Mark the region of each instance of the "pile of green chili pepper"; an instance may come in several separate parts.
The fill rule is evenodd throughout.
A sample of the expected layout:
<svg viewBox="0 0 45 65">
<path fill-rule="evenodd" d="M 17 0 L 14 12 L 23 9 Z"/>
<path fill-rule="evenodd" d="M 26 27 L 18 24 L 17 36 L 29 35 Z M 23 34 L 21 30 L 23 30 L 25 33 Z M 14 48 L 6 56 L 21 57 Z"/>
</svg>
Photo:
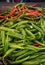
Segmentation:
<svg viewBox="0 0 45 65">
<path fill-rule="evenodd" d="M 45 65 L 45 8 L 35 7 L 30 6 L 26 5 L 24 4 L 26 3 L 20 3 L 16 5 L 6 12 L 0 14 L 0 61 L 5 65 Z"/>
</svg>

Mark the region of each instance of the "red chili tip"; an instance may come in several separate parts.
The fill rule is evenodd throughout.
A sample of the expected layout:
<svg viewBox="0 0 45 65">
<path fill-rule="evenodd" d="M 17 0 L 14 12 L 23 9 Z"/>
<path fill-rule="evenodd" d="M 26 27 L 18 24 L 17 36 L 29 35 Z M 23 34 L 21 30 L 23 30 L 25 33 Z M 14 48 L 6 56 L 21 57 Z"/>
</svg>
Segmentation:
<svg viewBox="0 0 45 65">
<path fill-rule="evenodd" d="M 35 44 L 37 43 L 31 45 L 38 47 L 39 47 L 39 44 Z"/>
<path fill-rule="evenodd" d="M 9 21 L 7 20 L 4 21 L 5 23 Z"/>
</svg>

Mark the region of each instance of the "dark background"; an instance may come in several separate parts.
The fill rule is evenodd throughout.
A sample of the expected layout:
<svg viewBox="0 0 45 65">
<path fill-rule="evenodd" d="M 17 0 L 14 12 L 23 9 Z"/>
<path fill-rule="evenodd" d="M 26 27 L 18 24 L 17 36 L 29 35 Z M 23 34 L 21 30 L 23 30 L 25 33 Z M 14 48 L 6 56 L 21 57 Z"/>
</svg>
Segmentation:
<svg viewBox="0 0 45 65">
<path fill-rule="evenodd" d="M 7 10 L 13 6 L 17 4 L 18 3 L 10 3 L 0 2 L 0 12 L 3 12 Z M 30 5 L 37 4 L 36 6 L 39 7 L 45 7 L 45 2 L 32 2 L 28 3 L 26 2 L 25 1 L 26 5 Z"/>
<path fill-rule="evenodd" d="M 23 2 L 45 2 L 45 0 L 23 0 Z M 6 2 L 6 0 L 0 0 L 0 2 Z M 9 1 L 12 2 L 12 0 Z"/>
</svg>

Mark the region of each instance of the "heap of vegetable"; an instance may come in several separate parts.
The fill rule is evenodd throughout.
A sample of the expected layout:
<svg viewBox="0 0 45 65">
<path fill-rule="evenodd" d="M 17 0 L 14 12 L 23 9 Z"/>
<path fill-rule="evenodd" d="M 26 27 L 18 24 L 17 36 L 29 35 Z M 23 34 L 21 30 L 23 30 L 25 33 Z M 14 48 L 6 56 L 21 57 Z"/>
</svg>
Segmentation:
<svg viewBox="0 0 45 65">
<path fill-rule="evenodd" d="M 20 65 L 18 64 L 23 65 L 45 65 L 45 8 L 36 7 L 28 6 L 23 3 L 21 3 L 17 4 L 17 5 L 13 7 L 9 10 L 6 12 L 0 14 L 0 61 L 2 61 L 4 65 Z"/>
</svg>

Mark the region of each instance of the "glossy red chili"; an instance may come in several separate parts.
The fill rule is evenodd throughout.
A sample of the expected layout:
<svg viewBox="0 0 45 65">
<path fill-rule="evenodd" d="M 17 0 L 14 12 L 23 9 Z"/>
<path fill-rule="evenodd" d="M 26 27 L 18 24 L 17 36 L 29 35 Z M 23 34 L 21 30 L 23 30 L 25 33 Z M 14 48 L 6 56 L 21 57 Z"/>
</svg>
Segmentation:
<svg viewBox="0 0 45 65">
<path fill-rule="evenodd" d="M 5 18 L 7 16 L 0 16 L 0 18 Z"/>
<path fill-rule="evenodd" d="M 30 15 L 37 16 L 42 16 L 42 15 L 39 11 L 35 10 L 25 9 L 27 10 L 25 10 L 28 16 Z"/>
<path fill-rule="evenodd" d="M 10 14 L 8 15 L 9 17 L 13 16 L 13 15 L 17 10 L 17 8 L 12 8 L 12 10 Z"/>
<path fill-rule="evenodd" d="M 32 15 L 33 16 L 42 16 L 42 14 L 40 12 L 31 10 L 27 10 L 26 15 L 28 16 Z"/>
<path fill-rule="evenodd" d="M 25 9 L 26 12 L 30 13 L 34 11 L 35 10 Z"/>
<path fill-rule="evenodd" d="M 34 46 L 39 47 L 39 44 L 33 43 L 35 44 L 31 44 Z"/>
<path fill-rule="evenodd" d="M 36 14 L 32 13 L 26 13 L 26 16 L 38 16 Z"/>
<path fill-rule="evenodd" d="M 23 5 L 19 8 L 22 10 L 24 10 L 25 9 Z"/>
</svg>

